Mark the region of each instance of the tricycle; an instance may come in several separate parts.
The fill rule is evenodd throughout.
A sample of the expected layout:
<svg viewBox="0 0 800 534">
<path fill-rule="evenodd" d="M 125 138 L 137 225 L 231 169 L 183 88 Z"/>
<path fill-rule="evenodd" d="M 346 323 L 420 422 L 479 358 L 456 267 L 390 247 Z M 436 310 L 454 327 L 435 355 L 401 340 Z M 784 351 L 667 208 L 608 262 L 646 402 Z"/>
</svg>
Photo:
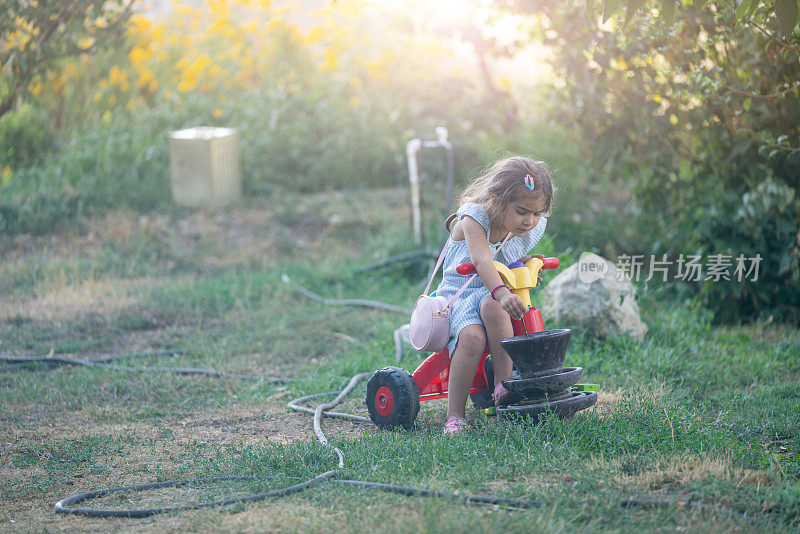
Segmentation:
<svg viewBox="0 0 800 534">
<path fill-rule="evenodd" d="M 511 291 L 522 299 L 527 309 L 521 320 L 512 320 L 514 337 L 500 341 L 514 363 L 515 370 L 511 379 L 502 382 L 509 391 L 520 393 L 521 400 L 514 404 L 497 408 L 496 415 L 505 416 L 513 414 L 539 416 L 551 411 L 565 418 L 594 404 L 597 398 L 594 385 L 577 385 L 584 369 L 577 367 L 562 367 L 571 334 L 569 329 L 545 330 L 540 310 L 531 305 L 530 290 L 538 285 L 539 270 L 558 268 L 560 263 L 559 259 L 534 257 L 525 263 L 513 262 L 507 266 L 495 260 L 494 265 Z M 399 367 L 387 366 L 375 372 L 367 383 L 366 402 L 371 420 L 381 429 L 390 429 L 398 427 L 411 428 L 419 412 L 420 402 L 447 397 L 450 362 L 450 353 L 446 348 L 429 356 L 411 373 Z M 480 361 L 469 393 L 473 404 L 480 409 L 494 410 L 495 406 L 491 396 L 494 386 L 494 378 L 490 353 L 487 348 Z M 476 272 L 473 263 L 463 263 L 456 268 L 460 275 L 470 275 Z"/>
</svg>

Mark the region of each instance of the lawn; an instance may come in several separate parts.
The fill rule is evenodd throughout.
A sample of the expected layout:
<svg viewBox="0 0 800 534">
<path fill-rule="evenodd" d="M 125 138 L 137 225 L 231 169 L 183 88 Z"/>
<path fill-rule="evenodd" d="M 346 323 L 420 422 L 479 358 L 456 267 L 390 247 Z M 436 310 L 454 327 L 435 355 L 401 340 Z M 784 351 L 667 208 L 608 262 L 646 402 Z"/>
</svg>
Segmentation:
<svg viewBox="0 0 800 534">
<path fill-rule="evenodd" d="M 372 425 L 326 419 L 324 427 L 330 440 L 345 453 L 345 467 L 339 478 L 400 484 L 440 491 L 537 500 L 543 505 L 523 510 L 377 492 L 324 482 L 298 494 L 262 502 L 134 519 L 95 519 L 54 514 L 53 503 L 68 495 L 106 487 L 183 478 L 235 475 L 277 478 L 183 487 L 137 494 L 111 495 L 89 504 L 117 508 L 175 505 L 262 491 L 331 469 L 336 457 L 314 439 L 310 417 L 287 410 L 286 402 L 300 396 L 343 388 L 353 374 L 395 364 L 392 331 L 409 319 L 405 314 L 366 308 L 326 306 L 309 299 L 281 281 L 282 274 L 326 297 L 371 299 L 411 308 L 428 265 L 412 262 L 361 273 L 358 268 L 409 249 L 406 190 L 390 188 L 364 193 L 354 206 L 346 193 L 258 198 L 232 209 L 143 215 L 120 209 L 41 236 L 0 236 L 0 355 L 57 355 L 90 358 L 166 349 L 181 354 L 130 358 L 118 363 L 128 366 L 200 367 L 243 374 L 286 377 L 286 384 L 248 379 L 72 366 L 7 368 L 0 371 L 0 531 L 291 531 L 540 531 L 791 531 L 800 527 L 800 331 L 768 321 L 740 326 L 714 326 L 703 308 L 666 298 L 664 287 L 640 287 L 638 301 L 651 332 L 641 345 L 622 337 L 596 341 L 576 328 L 565 364 L 585 367 L 584 381 L 600 383 L 599 404 L 569 420 L 549 418 L 541 423 L 501 420 L 470 411 L 471 431 L 455 439 L 439 434 L 446 410 L 443 400 L 424 403 L 414 430 L 382 433 Z M 568 259 L 576 256 L 555 223 L 541 251 Z M 366 416 L 363 382 L 339 410 Z M 413 371 L 422 358 L 409 347 L 399 365 Z"/>
</svg>

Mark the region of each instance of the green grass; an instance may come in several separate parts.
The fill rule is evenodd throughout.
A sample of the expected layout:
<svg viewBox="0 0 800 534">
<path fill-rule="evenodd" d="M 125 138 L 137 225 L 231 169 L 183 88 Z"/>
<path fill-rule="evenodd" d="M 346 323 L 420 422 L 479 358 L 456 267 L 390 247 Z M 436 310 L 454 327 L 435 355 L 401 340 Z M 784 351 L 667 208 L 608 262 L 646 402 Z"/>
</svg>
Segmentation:
<svg viewBox="0 0 800 534">
<path fill-rule="evenodd" d="M 3 485 L 1 490 L 3 498 L 14 499 L 36 496 L 46 492 L 63 488 L 70 478 L 80 473 L 96 475 L 108 472 L 108 466 L 114 456 L 123 452 L 122 438 L 118 436 L 94 434 L 87 434 L 78 439 L 51 439 L 26 443 L 4 450 L 0 455 L 4 465 L 24 471 L 35 469 L 39 470 L 23 485 Z M 47 476 L 40 476 L 43 471 Z"/>
<path fill-rule="evenodd" d="M 125 365 L 203 367 L 249 374 L 283 375 L 294 380 L 285 386 L 234 379 L 118 371 L 85 367 L 33 368 L 0 372 L 1 474 L 13 482 L 2 489 L 9 506 L 0 517 L 31 529 L 42 524 L 79 530 L 98 526 L 86 519 L 31 515 L 30 504 L 48 511 L 55 500 L 77 492 L 117 485 L 185 477 L 278 475 L 274 480 L 177 489 L 132 496 L 109 496 L 96 504 L 118 507 L 172 505 L 274 488 L 332 468 L 336 458 L 313 439 L 309 417 L 287 413 L 284 403 L 303 394 L 341 389 L 353 374 L 395 364 L 391 332 L 408 317 L 376 310 L 339 308 L 311 301 L 280 281 L 282 272 L 327 298 L 366 298 L 411 308 L 428 266 L 414 263 L 358 274 L 356 268 L 408 249 L 407 230 L 380 213 L 399 213 L 406 208 L 396 191 L 377 192 L 363 214 L 329 197 L 310 198 L 295 214 L 269 214 L 292 242 L 275 241 L 275 256 L 232 260 L 232 251 L 201 243 L 187 245 L 171 226 L 115 244 L 113 236 L 101 236 L 82 258 L 61 250 L 27 268 L 38 253 L 17 251 L 3 269 L 5 302 L 16 302 L 21 311 L 0 322 L 0 352 L 21 355 L 54 352 L 118 354 L 165 348 L 184 351 L 173 357 L 142 357 L 121 362 Z M 800 331 L 767 323 L 724 327 L 712 326 L 708 313 L 692 304 L 668 301 L 657 288 L 641 288 L 638 301 L 651 332 L 641 345 L 623 337 L 596 341 L 576 329 L 565 363 L 585 367 L 584 381 L 601 384 L 602 407 L 565 421 L 550 417 L 540 424 L 492 419 L 470 411 L 471 430 L 456 440 L 440 435 L 445 405 L 425 402 L 413 431 L 380 433 L 371 426 L 326 421 L 327 436 L 346 454 L 343 478 L 395 483 L 442 491 L 541 500 L 541 508 L 516 510 L 368 491 L 326 482 L 299 494 L 269 502 L 155 518 L 152 525 L 169 530 L 329 530 L 332 523 L 357 531 L 457 531 L 504 528 L 511 531 L 748 530 L 786 531 L 800 527 L 800 394 Z M 699 506 L 623 507 L 619 504 L 630 497 L 691 502 Z M 334 215 L 364 222 L 372 231 L 349 238 L 351 231 L 323 223 Z M 364 414 L 362 383 L 341 409 Z M 557 236 L 542 242 L 541 251 L 568 259 Z M 409 348 L 400 365 L 412 371 L 421 359 Z M 320 223 L 321 237 L 302 227 L 308 219 Z M 118 524 L 133 531 L 145 523 L 130 520 Z M 291 246 L 299 236 L 309 241 L 306 247 Z M 30 294 L 41 304 L 22 305 Z M 283 434 L 290 442 L 270 440 Z"/>
</svg>

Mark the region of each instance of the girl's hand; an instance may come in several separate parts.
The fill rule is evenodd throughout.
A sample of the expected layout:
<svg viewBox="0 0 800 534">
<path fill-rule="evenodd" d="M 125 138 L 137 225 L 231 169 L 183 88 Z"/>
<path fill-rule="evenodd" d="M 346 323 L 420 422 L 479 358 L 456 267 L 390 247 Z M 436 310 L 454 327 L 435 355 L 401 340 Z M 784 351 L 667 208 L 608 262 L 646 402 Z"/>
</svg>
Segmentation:
<svg viewBox="0 0 800 534">
<path fill-rule="evenodd" d="M 538 254 L 534 254 L 532 255 L 526 255 L 518 259 L 517 261 L 524 264 L 527 263 L 530 259 L 534 258 L 538 258 L 542 260 L 544 260 L 544 255 Z"/>
<path fill-rule="evenodd" d="M 526 312 L 523 300 L 518 296 L 506 290 L 503 295 L 499 297 L 499 302 L 502 308 L 514 319 L 521 319 L 524 313 Z"/>
</svg>

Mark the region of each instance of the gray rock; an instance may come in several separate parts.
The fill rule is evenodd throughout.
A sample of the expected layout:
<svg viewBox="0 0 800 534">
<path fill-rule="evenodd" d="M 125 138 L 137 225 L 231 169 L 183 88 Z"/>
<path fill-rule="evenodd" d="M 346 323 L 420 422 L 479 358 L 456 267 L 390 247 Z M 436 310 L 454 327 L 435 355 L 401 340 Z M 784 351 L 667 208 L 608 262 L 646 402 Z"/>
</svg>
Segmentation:
<svg viewBox="0 0 800 534">
<path fill-rule="evenodd" d="M 393 338 L 395 346 L 395 358 L 397 362 L 402 361 L 404 346 L 411 346 L 409 333 L 410 325 L 408 324 L 404 324 L 396 329 L 393 334 Z"/>
<path fill-rule="evenodd" d="M 648 328 L 641 319 L 635 297 L 635 288 L 626 274 L 616 268 L 612 262 L 595 254 L 588 253 L 582 254 L 579 261 L 556 276 L 542 291 L 542 313 L 547 323 L 553 327 L 581 326 L 590 330 L 599 337 L 605 337 L 617 335 L 627 335 L 640 342 L 645 338 Z"/>
</svg>

